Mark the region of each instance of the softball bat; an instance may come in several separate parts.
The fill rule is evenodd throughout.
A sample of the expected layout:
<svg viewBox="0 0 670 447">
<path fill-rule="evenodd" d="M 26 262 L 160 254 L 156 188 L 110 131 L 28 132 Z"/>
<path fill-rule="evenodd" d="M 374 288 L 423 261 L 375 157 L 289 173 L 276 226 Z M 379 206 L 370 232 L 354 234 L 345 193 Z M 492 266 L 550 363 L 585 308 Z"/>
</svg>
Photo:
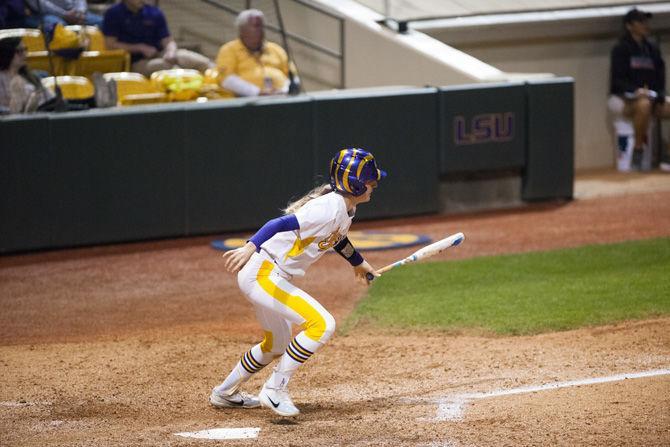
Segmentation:
<svg viewBox="0 0 670 447">
<path fill-rule="evenodd" d="M 416 262 L 420 260 L 425 259 L 440 253 L 450 247 L 458 245 L 464 240 L 464 233 L 459 232 L 428 245 L 416 251 L 409 256 L 379 269 L 375 272 L 381 274 L 397 267 L 410 263 Z M 366 277 L 368 281 L 374 281 L 375 276 L 367 272 Z"/>
</svg>

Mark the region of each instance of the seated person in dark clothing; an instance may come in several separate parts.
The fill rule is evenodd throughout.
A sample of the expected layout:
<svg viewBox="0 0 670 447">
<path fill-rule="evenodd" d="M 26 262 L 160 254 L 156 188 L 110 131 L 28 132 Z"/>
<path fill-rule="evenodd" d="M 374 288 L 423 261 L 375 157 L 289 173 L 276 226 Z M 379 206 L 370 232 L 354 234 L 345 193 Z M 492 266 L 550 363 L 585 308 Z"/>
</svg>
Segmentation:
<svg viewBox="0 0 670 447">
<path fill-rule="evenodd" d="M 102 16 L 89 12 L 86 0 L 26 0 L 26 3 L 34 13 L 28 17 L 28 24 L 33 28 L 39 28 L 43 20 L 46 32 L 50 32 L 56 24 L 69 25 L 86 25 L 101 26 L 102 22 Z"/>
<path fill-rule="evenodd" d="M 632 121 L 635 135 L 632 163 L 634 168 L 639 169 L 646 142 L 647 129 L 653 116 L 670 117 L 670 104 L 666 97 L 665 84 L 665 63 L 657 46 L 648 39 L 650 32 L 649 21 L 653 15 L 633 8 L 624 17 L 625 33 L 613 49 L 611 53 L 610 91 L 609 108 L 616 115 L 629 117 Z"/>
<path fill-rule="evenodd" d="M 102 30 L 105 36 L 105 42 L 108 49 L 123 49 L 131 53 L 132 63 L 132 71 L 141 73 L 147 76 L 156 71 L 173 68 L 189 68 L 196 69 L 202 72 L 214 66 L 211 60 L 204 56 L 188 50 L 178 48 L 170 34 L 164 14 L 159 8 L 145 4 L 143 0 L 123 0 L 108 10 L 105 14 Z"/>
<path fill-rule="evenodd" d="M 30 27 L 27 22 L 26 11 L 26 7 L 23 0 L 0 0 L 0 29 L 23 28 Z"/>
</svg>

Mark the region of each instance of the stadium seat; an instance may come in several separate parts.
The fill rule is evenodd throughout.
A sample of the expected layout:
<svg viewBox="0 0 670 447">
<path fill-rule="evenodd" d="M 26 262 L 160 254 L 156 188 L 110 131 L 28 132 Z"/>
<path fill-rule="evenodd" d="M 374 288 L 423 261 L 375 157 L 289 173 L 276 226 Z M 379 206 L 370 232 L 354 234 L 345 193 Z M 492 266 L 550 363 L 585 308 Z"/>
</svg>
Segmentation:
<svg viewBox="0 0 670 447">
<path fill-rule="evenodd" d="M 200 94 L 200 90 L 203 84 L 203 76 L 199 71 L 192 69 L 179 69 L 162 70 L 155 72 L 151 75 L 151 81 L 158 90 L 166 93 L 171 101 L 187 101 L 196 99 Z"/>
<path fill-rule="evenodd" d="M 57 82 L 65 99 L 78 101 L 91 99 L 94 95 L 94 86 L 86 77 L 80 76 L 57 76 L 55 80 L 54 77 L 49 77 L 42 79 L 43 86 L 55 92 L 55 83 Z"/>
<path fill-rule="evenodd" d="M 69 25 L 65 29 L 69 29 L 78 33 L 84 32 L 88 41 L 87 50 L 92 51 L 106 51 L 104 36 L 99 28 L 95 26 Z"/>
<path fill-rule="evenodd" d="M 126 94 L 149 93 L 154 93 L 159 91 L 146 77 L 139 73 L 129 72 L 114 72 L 103 74 L 103 78 L 107 81 L 115 80 L 117 87 L 117 93 L 120 97 Z"/>
<path fill-rule="evenodd" d="M 40 29 L 22 28 L 15 28 L 13 29 L 8 29 L 0 30 L 0 39 L 11 37 L 21 37 L 29 53 L 31 52 L 44 51 L 46 50 L 44 39 Z"/>
<path fill-rule="evenodd" d="M 119 105 L 123 106 L 127 106 L 147 104 L 165 103 L 170 101 L 168 95 L 162 92 L 157 92 L 155 93 L 148 93 L 128 94 L 123 97 L 119 100 Z"/>
<path fill-rule="evenodd" d="M 117 50 L 93 51 L 85 51 L 76 62 L 75 70 L 77 75 L 86 76 L 90 76 L 96 72 L 106 73 L 111 72 L 128 71 L 130 67 L 130 55 L 126 50 Z"/>
<path fill-rule="evenodd" d="M 102 74 L 105 81 L 115 81 L 117 90 L 118 105 L 130 105 L 166 102 L 168 99 L 166 94 L 158 90 L 146 77 L 139 73 L 127 72 L 115 72 Z"/>
<path fill-rule="evenodd" d="M 204 73 L 204 77 L 203 82 L 206 84 L 216 84 L 218 85 L 220 81 L 220 74 L 217 68 L 208 68 Z"/>
<path fill-rule="evenodd" d="M 204 72 L 203 85 L 200 92 L 209 99 L 220 99 L 235 98 L 235 93 L 221 87 L 220 82 L 220 74 L 217 68 L 209 68 Z"/>
<path fill-rule="evenodd" d="M 124 50 L 106 50 L 104 51 L 85 51 L 80 55 L 78 59 L 69 60 L 56 56 L 52 57 L 54 72 L 58 75 L 85 76 L 90 77 L 93 73 L 98 72 L 104 73 L 109 72 L 117 72 L 128 71 L 130 67 L 130 54 Z M 46 51 L 29 53 L 27 57 L 27 63 L 30 68 L 34 70 L 42 70 L 51 73 L 51 68 Z"/>
</svg>

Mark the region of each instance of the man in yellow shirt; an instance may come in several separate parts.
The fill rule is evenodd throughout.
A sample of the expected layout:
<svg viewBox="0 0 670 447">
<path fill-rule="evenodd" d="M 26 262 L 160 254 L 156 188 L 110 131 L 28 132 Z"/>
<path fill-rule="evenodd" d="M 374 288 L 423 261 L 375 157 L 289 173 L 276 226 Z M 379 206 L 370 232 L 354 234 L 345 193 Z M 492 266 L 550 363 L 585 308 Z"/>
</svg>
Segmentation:
<svg viewBox="0 0 670 447">
<path fill-rule="evenodd" d="M 235 22 L 239 32 L 238 38 L 223 45 L 219 50 L 216 63 L 218 69 L 222 87 L 232 92 L 237 96 L 279 95 L 288 93 L 290 84 L 289 61 L 286 52 L 278 44 L 265 40 L 264 25 L 264 14 L 258 9 L 248 9 L 239 14 Z"/>
</svg>

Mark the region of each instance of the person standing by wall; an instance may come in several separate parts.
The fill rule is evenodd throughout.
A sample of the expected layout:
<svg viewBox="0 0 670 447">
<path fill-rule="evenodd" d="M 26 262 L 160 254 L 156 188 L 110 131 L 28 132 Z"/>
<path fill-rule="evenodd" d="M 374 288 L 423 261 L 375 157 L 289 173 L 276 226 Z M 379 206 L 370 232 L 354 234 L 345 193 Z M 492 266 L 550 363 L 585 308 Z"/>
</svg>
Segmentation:
<svg viewBox="0 0 670 447">
<path fill-rule="evenodd" d="M 652 14 L 633 8 L 623 18 L 625 29 L 624 34 L 611 51 L 610 86 L 610 98 L 607 104 L 614 115 L 627 117 L 632 120 L 634 131 L 634 144 L 632 158 L 632 169 L 640 169 L 643 153 L 648 144 L 647 133 L 652 119 L 659 116 L 665 118 L 670 117 L 670 103 L 666 97 L 665 63 L 658 48 L 649 38 L 651 32 L 650 21 Z"/>
</svg>

